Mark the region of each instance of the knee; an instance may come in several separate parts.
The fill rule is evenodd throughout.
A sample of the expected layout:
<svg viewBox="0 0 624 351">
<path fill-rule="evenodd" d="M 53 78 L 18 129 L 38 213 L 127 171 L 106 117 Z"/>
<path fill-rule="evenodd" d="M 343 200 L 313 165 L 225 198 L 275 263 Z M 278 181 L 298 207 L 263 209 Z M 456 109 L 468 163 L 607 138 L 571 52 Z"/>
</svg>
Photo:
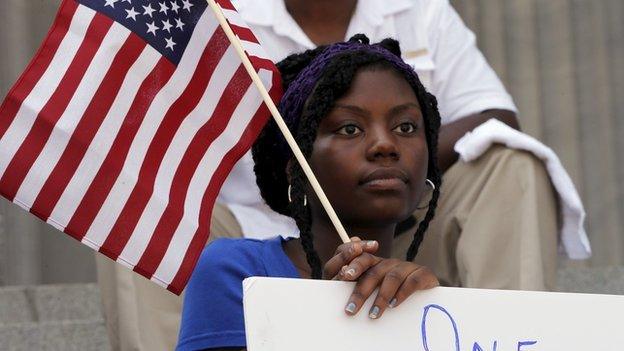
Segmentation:
<svg viewBox="0 0 624 351">
<path fill-rule="evenodd" d="M 545 172 L 545 165 L 543 161 L 530 152 L 511 148 L 504 146 L 498 145 L 490 148 L 488 152 L 489 156 L 499 165 L 503 165 L 507 169 L 513 169 L 522 172 L 529 170 L 540 170 Z"/>
<path fill-rule="evenodd" d="M 503 146 L 496 146 L 491 149 L 492 154 L 491 156 L 495 161 L 498 167 L 504 169 L 504 173 L 512 176 L 510 180 L 515 179 L 522 185 L 526 185 L 529 183 L 542 182 L 550 184 L 550 180 L 546 168 L 545 163 L 531 152 L 511 148 Z"/>
</svg>

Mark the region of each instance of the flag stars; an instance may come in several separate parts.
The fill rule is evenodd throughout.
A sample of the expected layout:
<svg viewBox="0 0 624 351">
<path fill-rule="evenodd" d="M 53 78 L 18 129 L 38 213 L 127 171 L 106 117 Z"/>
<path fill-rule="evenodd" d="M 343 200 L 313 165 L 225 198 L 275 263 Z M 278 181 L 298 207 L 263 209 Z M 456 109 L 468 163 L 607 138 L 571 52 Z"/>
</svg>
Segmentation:
<svg viewBox="0 0 624 351">
<path fill-rule="evenodd" d="M 120 0 L 105 0 L 105 5 L 103 6 L 107 7 L 105 6 L 109 6 L 113 8 L 114 8 L 115 3 Z"/>
<path fill-rule="evenodd" d="M 159 3 L 160 8 L 159 12 L 164 14 L 167 15 L 167 11 L 169 10 L 169 6 L 168 8 L 166 4 L 164 1 L 161 3 Z"/>
<path fill-rule="evenodd" d="M 169 21 L 167 18 L 166 20 L 162 21 L 163 25 L 163 30 L 166 30 L 169 34 L 170 32 L 170 30 L 173 26 Z"/>
<path fill-rule="evenodd" d="M 128 2 L 126 3 L 132 4 L 131 0 L 123 0 L 123 2 Z"/>
<path fill-rule="evenodd" d="M 126 19 L 131 18 L 135 21 L 136 21 L 136 17 L 139 13 L 134 10 L 134 7 L 133 7 L 128 10 L 128 9 L 125 10 L 127 13 Z"/>
<path fill-rule="evenodd" d="M 180 10 L 180 7 L 177 2 L 177 0 L 173 0 L 175 1 L 171 1 L 170 6 L 171 6 L 171 10 L 175 12 L 177 15 L 179 8 Z"/>
<path fill-rule="evenodd" d="M 166 44 L 166 48 L 168 48 L 172 50 L 173 52 L 174 48 L 174 45 L 176 45 L 172 38 L 165 38 Z"/>
<path fill-rule="evenodd" d="M 157 10 L 153 9 L 155 8 L 152 8 L 151 4 L 146 5 L 148 6 L 142 6 L 144 10 L 144 12 L 143 14 L 150 17 L 151 18 L 153 17 L 152 13 Z"/>
<path fill-rule="evenodd" d="M 183 30 L 183 28 L 185 24 L 180 20 L 182 19 L 176 18 L 175 17 L 176 27 L 176 28 L 181 30 L 182 32 Z"/>
<path fill-rule="evenodd" d="M 153 23 L 146 22 L 146 23 L 148 27 L 147 33 L 150 33 L 154 35 L 154 36 L 158 35 L 156 33 L 156 31 L 160 29 L 159 27 L 155 25 L 155 23 L 151 22 Z"/>
<path fill-rule="evenodd" d="M 191 7 L 194 6 L 190 1 L 191 0 L 182 0 L 183 5 L 183 9 L 188 10 L 189 14 L 191 11 Z"/>
</svg>

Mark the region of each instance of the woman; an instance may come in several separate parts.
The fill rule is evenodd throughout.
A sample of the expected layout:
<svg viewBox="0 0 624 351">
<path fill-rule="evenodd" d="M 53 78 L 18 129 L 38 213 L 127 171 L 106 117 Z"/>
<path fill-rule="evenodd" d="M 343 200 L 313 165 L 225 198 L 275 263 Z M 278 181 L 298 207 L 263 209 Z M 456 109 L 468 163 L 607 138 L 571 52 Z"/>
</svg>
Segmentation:
<svg viewBox="0 0 624 351">
<path fill-rule="evenodd" d="M 440 119 L 434 97 L 426 92 L 412 68 L 401 60 L 398 42 L 388 39 L 371 46 L 364 35 L 357 35 L 348 42 L 330 45 L 290 56 L 278 64 L 286 91 L 280 103 L 280 111 L 348 232 L 365 238 L 354 237 L 350 243 L 342 244 L 331 223 L 273 121 L 269 122 L 253 147 L 256 178 L 263 197 L 272 210 L 295 218 L 300 231 L 300 239 L 273 239 L 262 241 L 247 239 L 219 239 L 205 249 L 186 291 L 178 350 L 245 348 L 245 340 L 241 282 L 248 276 L 259 276 L 345 280 L 357 282 L 353 293 L 345 305 L 345 313 L 355 315 L 375 289 L 379 288 L 372 308 L 368 313 L 370 318 L 380 318 L 386 309 L 397 307 L 414 292 L 436 286 L 438 281 L 428 269 L 411 263 L 435 210 L 441 179 L 435 156 Z M 433 190 L 429 207 L 414 236 L 405 261 L 390 259 L 395 225 L 414 212 L 428 184 Z"/>
</svg>

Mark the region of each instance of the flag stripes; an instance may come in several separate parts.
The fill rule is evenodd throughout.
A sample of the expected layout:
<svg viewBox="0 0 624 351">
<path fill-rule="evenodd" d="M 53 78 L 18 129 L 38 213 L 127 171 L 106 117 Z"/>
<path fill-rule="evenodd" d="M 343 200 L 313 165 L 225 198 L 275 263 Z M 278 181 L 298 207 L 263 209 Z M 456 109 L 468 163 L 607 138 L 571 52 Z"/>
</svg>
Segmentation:
<svg viewBox="0 0 624 351">
<path fill-rule="evenodd" d="M 86 244 L 93 245 L 97 250 L 101 247 L 115 224 L 136 183 L 150 145 L 160 125 L 165 122 L 165 115 L 184 92 L 189 84 L 193 84 L 192 79 L 201 58 L 213 34 L 222 32 L 213 20 L 210 13 L 205 13 L 200 19 L 197 26 L 203 30 L 196 30 L 190 40 L 189 46 L 202 49 L 185 53 L 170 79 L 156 96 L 147 110 L 143 121 L 132 141 L 119 174 L 113 182 L 113 186 L 103 195 L 106 199 L 100 208 L 96 209 L 97 213 L 92 223 L 86 223 L 86 234 L 83 239 Z M 218 50 L 216 47 L 211 50 Z"/>
<path fill-rule="evenodd" d="M 71 101 L 83 102 L 78 99 L 74 100 L 70 99 L 76 92 L 85 73 L 90 66 L 92 60 L 100 48 L 105 36 L 113 22 L 107 17 L 96 14 L 87 32 L 89 40 L 84 40 L 58 87 L 40 112 L 33 125 L 22 144 L 7 167 L 7 169 L 0 179 L 0 188 L 3 189 L 4 195 L 8 200 L 13 200 L 24 178 L 48 140 L 55 126 L 65 111 L 71 113 L 73 108 L 81 108 L 70 104 Z M 109 37 L 110 46 L 117 42 Z M 85 89 L 89 89 L 91 85 L 86 84 Z M 99 70 L 93 70 L 95 74 Z"/>
<path fill-rule="evenodd" d="M 158 174 L 163 171 L 167 172 L 171 168 L 163 168 L 159 173 L 159 169 L 167 151 L 171 146 L 175 147 L 171 143 L 184 120 L 199 102 L 218 63 L 215 59 L 222 56 L 224 52 L 219 52 L 215 55 L 213 51 L 221 49 L 225 50 L 229 47 L 226 43 L 219 45 L 219 40 L 223 41 L 224 37 L 217 31 L 210 40 L 198 64 L 205 69 L 195 71 L 190 83 L 180 97 L 174 102 L 165 115 L 158 129 L 152 138 L 139 172 L 138 181 L 131 191 L 130 195 L 110 232 L 109 236 L 103 244 L 100 250 L 112 258 L 116 258 L 108 252 L 119 252 L 125 246 L 148 202 L 154 191 L 154 184 Z"/>
<path fill-rule="evenodd" d="M 28 186 L 26 181 L 23 187 L 32 192 L 39 192 L 31 208 L 32 211 L 47 219 L 63 191 L 71 179 L 94 137 L 111 107 L 123 82 L 132 65 L 137 59 L 146 46 L 145 42 L 135 35 L 131 34 L 112 60 L 111 65 L 85 111 L 75 123 L 76 127 L 68 142 L 63 142 L 67 146 L 55 148 L 62 150 L 62 154 L 58 159 L 55 167 L 46 161 L 44 166 L 37 170 L 31 170 L 30 174 L 44 175 L 46 170 L 53 169 L 46 179 L 39 175 L 38 179 L 45 179 L 45 183 L 42 187 Z M 67 138 L 68 133 L 62 133 L 60 137 Z M 41 155 L 37 161 L 44 159 Z M 25 196 L 19 196 L 26 201 Z M 61 143 L 53 143 L 54 146 Z"/>
<path fill-rule="evenodd" d="M 131 49 L 128 44 L 143 47 L 140 42 L 128 40 L 119 50 L 120 38 L 128 37 L 129 31 L 119 25 L 113 25 L 95 56 L 90 67 L 85 73 L 75 93 L 54 127 L 46 144 L 37 157 L 28 174 L 24 180 L 17 195 L 20 200 L 33 211 L 47 218 L 50 208 L 45 213 L 41 213 L 41 203 L 36 207 L 32 204 L 37 201 L 50 201 L 58 198 L 58 192 L 65 188 L 66 182 L 58 184 L 59 178 L 51 176 L 63 172 L 75 171 L 67 166 L 67 162 L 77 162 L 80 158 L 67 159 L 77 153 L 84 153 L 90 141 L 80 137 L 88 132 L 88 125 L 99 119 L 98 114 L 105 114 L 117 92 L 118 88 L 116 82 L 123 78 L 126 63 L 120 63 L 126 59 L 119 58 L 120 54 L 132 54 L 131 50 L 137 51 L 137 48 Z M 102 82 L 99 87 L 91 82 Z"/>
<path fill-rule="evenodd" d="M 145 264 L 144 269 L 151 274 L 155 271 L 175 230 L 178 226 L 185 227 L 181 222 L 184 210 L 188 210 L 188 206 L 184 202 L 193 193 L 192 188 L 189 193 L 192 177 L 196 171 L 203 154 L 210 155 L 215 153 L 209 149 L 215 141 L 219 136 L 222 140 L 227 134 L 223 131 L 229 126 L 236 125 L 236 115 L 233 115 L 246 90 L 251 87 L 251 79 L 241 64 L 224 92 L 209 122 L 203 125 L 195 135 L 192 141 L 182 157 L 172 183 L 169 201 L 167 207 L 162 215 L 154 232 L 160 240 L 156 241 L 153 236 L 139 263 Z M 244 91 L 239 85 L 246 81 L 247 85 Z M 218 153 L 223 154 L 228 150 L 219 150 Z M 247 116 L 251 116 L 253 112 L 246 112 Z M 232 120 L 228 121 L 227 117 L 232 115 Z M 202 187 L 206 189 L 207 184 Z M 241 132 L 235 135 L 240 136 Z M 246 121 L 245 125 L 250 122 Z"/>
<path fill-rule="evenodd" d="M 26 137 L 32 126 L 38 114 L 55 91 L 82 43 L 82 40 L 75 40 L 74 36 L 84 37 L 91 21 L 95 14 L 92 10 L 81 7 L 76 11 L 69 30 L 63 39 L 56 54 L 48 67 L 29 95 L 25 97 L 14 119 L 10 115 L 4 118 L 5 112 L 1 112 L 3 116 L 0 120 L 4 123 L 11 121 L 6 127 L 6 131 L 0 140 L 0 175 L 4 174 L 7 166 Z M 0 189 L 4 193 L 4 189 Z"/>
<path fill-rule="evenodd" d="M 13 88 L 9 93 L 0 108 L 3 113 L 3 117 L 0 121 L 0 139 L 2 137 L 15 118 L 20 108 L 22 102 L 31 94 L 37 83 L 41 83 L 40 79 L 47 70 L 60 47 L 62 51 L 68 49 L 62 43 L 67 44 L 67 40 L 62 42 L 70 28 L 70 23 L 74 23 L 74 29 L 77 21 L 71 22 L 72 18 L 78 7 L 77 3 L 72 2 L 66 7 L 67 15 L 59 18 L 49 32 L 49 38 L 48 45 L 42 45 L 36 54 L 34 59 L 28 66 Z"/>
<path fill-rule="evenodd" d="M 237 159 L 241 157 L 243 153 L 237 153 L 237 145 L 243 145 L 246 151 L 256 137 L 250 140 L 244 133 L 246 128 L 254 118 L 265 118 L 262 123 L 266 122 L 266 113 L 261 116 L 252 115 L 251 107 L 258 107 L 243 102 L 259 101 L 259 92 L 251 85 L 242 99 L 242 102 L 234 113 L 226 131 L 219 136 L 219 140 L 214 142 L 211 146 L 215 153 L 227 155 L 219 162 L 210 157 L 204 157 L 201 162 L 201 168 L 206 170 L 206 173 L 195 172 L 191 185 L 207 189 L 206 193 L 216 198 L 217 192 L 211 190 L 211 185 L 220 187 L 224 180 L 224 175 L 230 171 Z M 202 215 L 209 219 L 212 208 L 212 202 L 209 197 L 205 202 L 200 193 L 189 193 L 184 206 L 185 210 L 184 217 L 189 218 L 199 218 L 199 222 L 190 222 L 183 219 L 176 231 L 170 244 L 170 248 L 154 276 L 168 282 L 175 277 L 169 267 L 179 266 L 184 258 L 185 249 L 190 243 L 199 230 L 208 229 L 209 222 L 205 222 L 207 228 L 201 228 Z M 234 162 L 228 163 L 228 153 L 232 154 Z M 268 79 L 266 71 L 262 70 L 259 75 Z M 220 180 L 220 184 L 213 182 Z M 204 203 L 208 202 L 209 206 Z M 209 207 L 209 211 L 205 208 Z"/>
<path fill-rule="evenodd" d="M 61 229 L 66 227 L 75 228 L 77 225 L 68 225 L 70 219 L 69 215 L 75 213 L 80 203 L 77 199 L 83 199 L 83 203 L 92 203 L 97 200 L 91 196 L 85 196 L 90 184 L 95 184 L 99 187 L 104 186 L 105 180 L 114 179 L 113 176 L 102 177 L 102 172 L 109 172 L 116 167 L 110 163 L 123 160 L 123 155 L 117 159 L 112 156 L 121 155 L 118 148 L 121 139 L 132 140 L 128 135 L 134 135 L 129 129 L 137 130 L 147 107 L 155 95 L 173 71 L 173 67 L 154 50 L 150 47 L 146 47 L 130 69 L 108 113 L 82 158 L 79 165 L 59 199 L 50 199 L 50 208 L 41 207 L 41 218 L 45 219 L 49 217 L 54 218 L 59 222 Z M 102 150 L 110 150 L 108 155 Z M 138 90 L 143 94 L 137 95 Z M 34 208 L 30 210 L 35 213 Z"/>
<path fill-rule="evenodd" d="M 79 0 L 63 0 L 59 14 L 40 51 L 0 107 L 0 192 L 6 197 L 77 239 L 176 293 L 180 293 L 186 283 L 207 238 L 211 212 L 220 188 L 231 168 L 250 147 L 269 115 L 258 91 L 210 10 L 200 13 L 185 50 L 176 64 L 147 42 L 145 34 L 138 35 L 95 7 L 81 5 Z M 278 72 L 228 0 L 219 0 L 252 62 L 273 98 L 277 100 L 281 92 Z"/>
<path fill-rule="evenodd" d="M 68 207 L 56 206 L 59 210 L 59 218 L 70 218 L 66 221 L 61 219 L 60 223 L 63 228 L 67 227 L 69 234 L 98 250 L 102 243 L 97 244 L 85 236 L 103 204 L 108 197 L 116 180 L 120 177 L 123 166 L 129 152 L 131 145 L 144 121 L 148 108 L 154 105 L 153 101 L 161 90 L 170 80 L 174 72 L 174 67 L 164 58 L 160 58 L 159 62 L 150 74 L 144 81 L 139 89 L 143 94 L 137 94 L 122 125 L 113 143 L 92 182 L 89 183 L 84 195 L 80 196 L 83 188 L 79 185 L 71 188 L 76 193 L 68 195 L 68 202 L 73 198 L 83 198 L 75 212 Z M 128 175 L 123 175 L 124 179 Z"/>
<path fill-rule="evenodd" d="M 189 148 L 193 147 L 193 140 L 196 139 L 201 126 L 222 130 L 222 122 L 217 121 L 218 116 L 227 112 L 219 104 L 219 95 L 227 96 L 232 90 L 227 87 L 228 81 L 222 80 L 211 80 L 207 85 L 202 97 L 195 110 L 191 112 L 183 122 L 173 139 L 171 146 L 163 158 L 163 160 L 171 164 L 179 161 L 181 163 L 175 168 L 164 169 L 159 173 L 154 185 L 160 194 L 167 195 L 169 199 L 169 204 L 164 203 L 156 196 L 151 197 L 145 211 L 140 219 L 135 232 L 149 231 L 153 233 L 160 220 L 173 224 L 174 218 L 163 214 L 165 210 L 165 205 L 170 206 L 173 197 L 182 195 L 175 185 L 174 177 L 178 172 L 192 170 L 184 164 L 184 158 Z M 240 63 L 233 48 L 230 47 L 215 69 L 221 72 L 226 72 L 228 77 L 238 73 L 231 81 L 240 80 Z M 129 253 L 138 246 L 141 253 L 147 244 L 143 237 L 133 236 L 136 240 L 131 240 L 124 249 L 124 253 Z M 141 257 L 136 254 L 125 255 L 133 265 Z M 208 148 L 204 148 L 192 151 L 200 155 Z M 159 240 L 162 238 L 157 234 Z M 166 235 L 162 240 L 166 240 Z"/>
</svg>

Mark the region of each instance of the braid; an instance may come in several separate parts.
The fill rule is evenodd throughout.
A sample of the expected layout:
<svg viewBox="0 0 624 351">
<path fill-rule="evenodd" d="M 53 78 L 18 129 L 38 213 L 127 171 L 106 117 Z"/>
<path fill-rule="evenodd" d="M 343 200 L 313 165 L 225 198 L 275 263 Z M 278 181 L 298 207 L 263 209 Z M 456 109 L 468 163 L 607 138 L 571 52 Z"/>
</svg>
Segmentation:
<svg viewBox="0 0 624 351">
<path fill-rule="evenodd" d="M 310 208 L 304 205 L 305 201 L 305 188 L 307 181 L 299 164 L 295 164 L 291 170 L 291 191 L 292 201 L 290 205 L 292 216 L 296 223 L 300 231 L 300 237 L 302 246 L 306 255 L 306 259 L 312 271 L 311 275 L 313 279 L 322 279 L 322 264 L 320 258 L 313 245 L 313 234 L 311 230 L 312 225 Z"/>
<path fill-rule="evenodd" d="M 412 260 L 416 254 L 430 221 L 434 215 L 441 184 L 441 176 L 437 164 L 437 142 L 440 119 L 435 98 L 428 93 L 414 74 L 406 74 L 392 65 L 382 56 L 374 53 L 353 51 L 337 54 L 325 68 L 315 87 L 305 103 L 297 122 L 289 126 L 305 158 L 310 159 L 320 120 L 332 110 L 334 103 L 348 91 L 357 72 L 364 68 L 375 67 L 395 69 L 404 76 L 413 89 L 422 108 L 429 154 L 428 177 L 434 184 L 436 188 L 430 201 L 428 211 L 419 225 L 409 249 L 407 259 Z M 262 196 L 270 208 L 279 213 L 292 217 L 299 228 L 302 247 L 306 255 L 306 259 L 311 268 L 313 278 L 320 279 L 322 275 L 322 263 L 313 245 L 312 222 L 310 208 L 304 205 L 305 191 L 308 184 L 300 165 L 292 160 L 292 153 L 283 158 L 285 151 L 282 147 L 282 136 L 275 122 L 271 119 L 264 128 L 254 145 L 252 151 L 255 164 L 254 169 L 256 180 Z M 284 91 L 297 77 L 326 47 L 318 48 L 289 56 L 277 64 L 282 76 Z M 400 58 L 400 48 L 396 40 L 387 39 L 378 44 Z M 369 45 L 369 39 L 363 35 L 356 35 L 349 41 Z M 288 189 L 290 183 L 292 203 L 288 201 Z"/>
<path fill-rule="evenodd" d="M 442 181 L 441 173 L 437 165 L 438 132 L 440 125 L 439 115 L 436 98 L 432 95 L 425 92 L 428 103 L 423 108 L 425 116 L 438 115 L 437 124 L 430 118 L 425 118 L 427 130 L 435 130 L 435 133 L 430 132 L 426 133 L 429 149 L 429 158 L 428 177 L 433 183 L 435 187 L 431 198 L 429 202 L 428 209 L 423 219 L 420 223 L 415 233 L 412 241 L 408 249 L 406 256 L 406 261 L 413 261 L 424 238 L 425 233 L 431 220 L 434 216 L 440 193 L 440 189 Z"/>
</svg>

